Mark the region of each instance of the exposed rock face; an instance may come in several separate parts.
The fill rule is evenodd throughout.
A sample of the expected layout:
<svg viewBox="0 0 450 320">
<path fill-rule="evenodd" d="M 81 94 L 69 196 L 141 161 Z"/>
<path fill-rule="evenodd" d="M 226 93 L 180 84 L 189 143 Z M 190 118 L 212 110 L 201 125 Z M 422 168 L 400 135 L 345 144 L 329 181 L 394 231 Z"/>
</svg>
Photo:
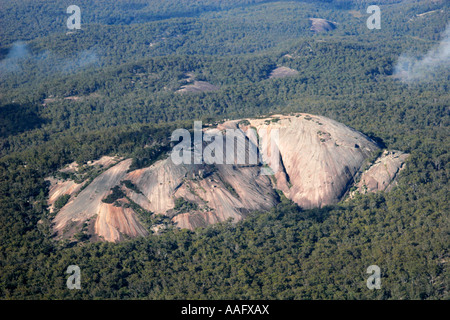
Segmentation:
<svg viewBox="0 0 450 320">
<path fill-rule="evenodd" d="M 77 183 L 72 180 L 67 180 L 60 178 L 50 177 L 46 179 L 50 183 L 48 204 L 50 205 L 50 211 L 52 212 L 54 209 L 53 205 L 58 198 L 64 195 L 68 195 L 72 196 L 78 193 L 87 181 L 86 180 L 81 183 Z M 89 161 L 86 166 L 89 167 L 97 167 L 93 169 L 99 170 L 104 167 L 108 167 L 114 165 L 119 159 L 112 157 L 108 156 L 104 156 L 99 159 L 95 161 Z M 58 171 L 65 174 L 75 174 L 75 175 L 79 172 L 80 166 L 75 162 L 69 164 L 64 168 Z"/>
<path fill-rule="evenodd" d="M 78 184 L 71 180 L 64 180 L 52 178 L 47 179 L 51 185 L 49 191 L 49 196 L 48 203 L 50 206 L 50 212 L 54 211 L 53 206 L 57 199 L 62 196 L 67 194 L 68 195 L 72 195 L 79 191 L 83 184 Z"/>
<path fill-rule="evenodd" d="M 95 179 L 75 197 L 74 197 L 59 211 L 54 220 L 54 229 L 59 234 L 73 235 L 80 230 L 84 222 L 91 222 L 95 217 L 95 234 L 109 241 L 119 241 L 122 237 L 121 232 L 130 236 L 143 235 L 147 235 L 146 229 L 142 227 L 134 213 L 130 208 L 118 207 L 101 201 L 110 193 L 111 188 L 119 184 L 126 175 L 127 170 L 131 163 L 131 159 L 127 159 L 119 163 L 103 173 Z"/>
<path fill-rule="evenodd" d="M 176 91 L 179 92 L 192 92 L 196 93 L 205 92 L 209 92 L 216 91 L 220 89 L 219 87 L 209 83 L 205 81 L 194 81 L 194 83 L 192 84 L 185 85 L 180 89 Z"/>
<path fill-rule="evenodd" d="M 399 151 L 389 151 L 385 150 L 382 155 L 378 158 L 372 166 L 362 174 L 359 182 L 357 185 L 358 191 L 361 193 L 384 191 L 389 191 L 396 183 L 396 177 L 401 169 L 403 169 L 405 161 L 409 155 Z"/>
<path fill-rule="evenodd" d="M 311 30 L 317 33 L 323 32 L 327 32 L 335 29 L 336 27 L 336 23 L 330 21 L 325 19 L 317 18 L 312 18 L 308 19 L 311 21 Z"/>
<path fill-rule="evenodd" d="M 130 198 L 142 207 L 157 214 L 165 214 L 171 216 L 178 226 L 191 229 L 232 218 L 236 221 L 241 220 L 247 211 L 266 210 L 277 204 L 277 196 L 271 185 L 268 177 L 259 175 L 259 169 L 257 165 L 249 167 L 234 167 L 230 165 L 176 165 L 169 159 L 155 163 L 154 166 L 132 172 L 125 178 L 131 181 L 143 192 L 139 195 L 134 192 L 128 192 Z M 198 209 L 184 213 L 174 212 L 175 202 L 179 197 L 197 205 Z"/>
<path fill-rule="evenodd" d="M 189 92 L 193 93 L 210 92 L 219 90 L 220 88 L 208 82 L 204 81 L 195 80 L 195 74 L 191 72 L 189 72 L 185 74 L 186 79 L 185 77 L 184 81 L 187 83 L 184 85 L 178 90 L 175 92 L 182 93 Z"/>
<path fill-rule="evenodd" d="M 282 67 L 278 67 L 273 70 L 272 71 L 269 76 L 270 79 L 275 78 L 281 78 L 293 76 L 297 75 L 299 73 L 298 71 L 287 67 L 281 66 Z"/>
<path fill-rule="evenodd" d="M 268 145 L 268 137 L 273 129 L 279 131 L 279 142 L 278 147 L 280 152 L 282 167 L 275 175 L 277 188 L 283 191 L 286 196 L 304 208 L 320 207 L 324 205 L 336 203 L 341 199 L 354 179 L 365 160 L 374 152 L 379 149 L 375 142 L 362 134 L 328 118 L 308 115 L 301 115 L 297 117 L 277 115 L 270 120 L 264 119 L 249 120 L 250 126 L 256 128 L 263 145 Z"/>
<path fill-rule="evenodd" d="M 115 242 L 123 239 L 125 235 L 132 237 L 140 236 L 144 236 L 148 234 L 148 230 L 142 226 L 135 212 L 130 207 L 118 207 L 112 204 L 101 203 L 98 209 L 98 215 L 94 226 L 95 234 L 105 240 Z M 122 203 L 126 203 L 125 199 Z"/>
<path fill-rule="evenodd" d="M 213 129 L 203 130 L 204 140 L 200 148 L 205 159 L 208 151 L 223 163 L 175 164 L 171 157 L 158 161 L 149 167 L 128 172 L 132 159 L 122 160 L 98 176 L 77 195 L 73 195 L 69 201 L 57 214 L 54 220 L 54 230 L 58 235 L 69 237 L 83 230 L 91 235 L 94 240 L 120 241 L 128 236 L 133 237 L 146 235 L 152 226 L 142 224 L 138 214 L 162 214 L 170 218 L 178 227 L 191 229 L 230 219 L 239 221 L 252 211 L 269 209 L 278 203 L 279 197 L 276 189 L 281 190 L 284 195 L 304 208 L 318 207 L 338 202 L 346 194 L 369 157 L 379 150 L 377 144 L 366 136 L 331 119 L 304 114 L 288 116 L 278 115 L 263 119 L 254 119 L 227 121 Z M 385 190 L 397 173 L 406 156 L 398 152 L 386 154 L 361 176 L 361 183 L 367 186 L 368 191 Z M 239 137 L 234 146 L 228 145 L 226 139 L 230 134 L 230 128 Z M 210 141 L 223 141 L 223 148 L 210 152 Z M 69 180 L 61 182 L 64 190 L 77 187 Z M 276 168 L 275 163 L 279 163 L 278 170 L 272 175 L 264 174 Z M 53 191 L 49 203 L 55 202 L 56 197 Z M 256 162 L 249 159 L 261 159 L 263 164 Z M 274 132 L 278 138 L 273 140 Z"/>
</svg>

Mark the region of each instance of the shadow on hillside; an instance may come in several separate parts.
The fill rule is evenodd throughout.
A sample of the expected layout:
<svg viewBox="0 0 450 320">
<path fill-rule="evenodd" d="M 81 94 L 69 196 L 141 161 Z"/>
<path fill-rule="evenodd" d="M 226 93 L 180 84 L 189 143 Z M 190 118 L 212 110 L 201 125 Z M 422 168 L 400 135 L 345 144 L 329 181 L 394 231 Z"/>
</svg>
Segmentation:
<svg viewBox="0 0 450 320">
<path fill-rule="evenodd" d="M 0 138 L 4 138 L 37 128 L 48 122 L 37 114 L 37 107 L 18 105 L 20 104 L 8 104 L 6 105 L 0 106 Z"/>
</svg>

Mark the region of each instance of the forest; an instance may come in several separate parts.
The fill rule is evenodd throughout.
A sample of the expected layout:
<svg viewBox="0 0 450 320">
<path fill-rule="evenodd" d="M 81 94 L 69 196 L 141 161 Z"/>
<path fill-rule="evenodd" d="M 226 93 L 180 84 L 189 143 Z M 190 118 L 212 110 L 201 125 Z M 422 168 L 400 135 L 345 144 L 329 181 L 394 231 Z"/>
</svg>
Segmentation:
<svg viewBox="0 0 450 320">
<path fill-rule="evenodd" d="M 446 0 L 378 0 L 382 14 L 381 30 L 369 30 L 366 26 L 368 0 L 269 1 L 265 0 L 205 0 L 199 1 L 177 0 L 89 1 L 82 1 L 82 30 L 67 32 L 66 0 L 0 1 L 0 92 L 0 299 L 403 299 L 449 299 L 449 165 L 450 75 L 448 59 L 437 68 L 428 67 L 427 77 L 405 78 L 398 70 L 400 57 L 417 64 L 446 40 L 450 11 Z M 161 235 L 152 234 L 118 243 L 92 242 L 83 238 L 73 241 L 57 241 L 51 231 L 52 217 L 48 207 L 48 177 L 74 160 L 81 164 L 107 155 L 133 158 L 132 168 L 148 167 L 167 150 L 171 132 L 178 128 L 191 128 L 195 119 L 210 122 L 289 112 L 304 112 L 329 117 L 364 133 L 388 148 L 411 154 L 394 190 L 348 198 L 333 206 L 305 210 L 286 199 L 268 212 L 254 212 L 238 224 L 230 221 L 191 231 L 169 225 Z M 81 290 L 68 290 L 66 268 L 78 264 L 83 277 Z M 367 266 L 379 265 L 382 273 L 382 289 L 367 290 Z M 323 33 L 311 31 L 311 16 L 336 22 L 336 29 Z M 216 90 L 200 92 L 179 92 L 190 80 L 210 83 Z M 272 78 L 270 73 L 280 65 L 299 71 L 291 77 Z M 177 209 L 184 210 L 191 204 L 177 201 Z M 141 219 L 151 219 L 143 211 Z"/>
</svg>

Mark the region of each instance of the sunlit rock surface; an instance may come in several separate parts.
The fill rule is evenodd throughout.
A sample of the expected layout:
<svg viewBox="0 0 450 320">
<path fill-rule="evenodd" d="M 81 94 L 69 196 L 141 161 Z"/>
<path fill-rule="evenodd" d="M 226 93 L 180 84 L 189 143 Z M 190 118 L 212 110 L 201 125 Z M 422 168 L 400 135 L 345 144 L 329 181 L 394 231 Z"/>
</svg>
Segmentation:
<svg viewBox="0 0 450 320">
<path fill-rule="evenodd" d="M 288 115 L 275 115 L 267 118 L 226 121 L 213 128 L 202 129 L 208 141 L 222 140 L 224 146 L 221 152 L 210 153 L 227 163 L 221 164 L 174 164 L 170 156 L 146 168 L 128 171 L 133 159 L 119 159 L 114 162 L 103 160 L 109 167 L 81 190 L 82 185 L 69 180 L 63 181 L 55 179 L 51 181 L 49 205 L 53 204 L 62 193 L 72 195 L 67 204 L 58 211 L 53 223 L 55 233 L 61 237 L 70 237 L 84 232 L 93 240 L 120 241 L 129 237 L 145 236 L 153 229 L 161 229 L 143 223 L 140 215 L 145 214 L 149 216 L 159 214 L 168 216 L 178 227 L 192 229 L 231 219 L 238 221 L 244 218 L 249 212 L 269 210 L 279 202 L 280 192 L 303 208 L 313 208 L 336 203 L 342 199 L 353 185 L 366 193 L 390 189 L 407 156 L 399 151 L 385 152 L 364 172 L 368 159 L 381 150 L 379 146 L 367 136 L 331 119 L 307 114 Z M 227 150 L 226 138 L 232 129 L 241 139 L 237 139 L 234 149 Z M 118 198 L 112 203 L 102 201 L 112 193 L 115 186 L 121 191 Z M 203 142 L 200 148 L 205 153 L 210 142 Z M 241 155 L 246 160 L 240 162 Z"/>
</svg>

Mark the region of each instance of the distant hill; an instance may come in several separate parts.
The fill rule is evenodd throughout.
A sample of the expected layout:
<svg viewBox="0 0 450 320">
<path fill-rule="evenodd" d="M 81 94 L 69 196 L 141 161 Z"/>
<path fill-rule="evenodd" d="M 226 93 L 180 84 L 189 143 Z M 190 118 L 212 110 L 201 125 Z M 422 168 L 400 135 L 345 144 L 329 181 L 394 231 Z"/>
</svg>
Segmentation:
<svg viewBox="0 0 450 320">
<path fill-rule="evenodd" d="M 390 163 L 390 171 L 371 170 L 370 163 L 365 162 L 380 148 L 376 143 L 364 135 L 328 118 L 302 114 L 289 116 L 274 116 L 267 118 L 229 121 L 219 125 L 216 129 L 209 129 L 203 133 L 221 139 L 220 132 L 234 130 L 243 136 L 236 146 L 238 153 L 245 152 L 245 163 L 239 163 L 237 153 L 232 164 L 225 162 L 225 150 L 222 156 L 223 164 L 174 164 L 170 157 L 145 168 L 129 171 L 131 159 L 122 160 L 85 185 L 83 191 L 72 181 L 52 181 L 49 205 L 56 201 L 55 194 L 66 194 L 71 196 L 69 201 L 57 214 L 54 220 L 54 230 L 59 236 L 70 238 L 82 231 L 94 240 L 121 241 L 125 235 L 132 237 L 147 235 L 149 231 L 139 220 L 139 212 L 167 215 L 178 227 L 192 229 L 231 219 L 239 221 L 252 211 L 268 210 L 280 202 L 276 189 L 303 208 L 308 209 L 337 203 L 346 195 L 357 179 L 365 170 L 369 170 L 370 182 L 369 189 L 363 182 L 358 188 L 361 192 L 385 190 L 395 177 L 406 157 L 394 157 Z M 251 155 L 264 154 L 270 143 L 271 131 L 278 131 L 279 137 L 278 145 L 280 166 L 274 175 L 264 175 L 262 163 L 249 163 Z M 269 168 L 274 166 L 275 159 L 262 158 Z M 250 136 L 253 131 L 259 142 Z"/>
</svg>

